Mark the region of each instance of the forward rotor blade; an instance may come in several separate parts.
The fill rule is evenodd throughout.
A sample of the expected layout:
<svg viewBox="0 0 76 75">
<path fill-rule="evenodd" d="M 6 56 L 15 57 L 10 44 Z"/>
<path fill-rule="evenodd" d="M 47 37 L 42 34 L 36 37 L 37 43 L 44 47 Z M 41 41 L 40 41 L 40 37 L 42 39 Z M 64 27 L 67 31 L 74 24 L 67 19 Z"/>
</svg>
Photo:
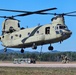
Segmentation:
<svg viewBox="0 0 76 75">
<path fill-rule="evenodd" d="M 15 17 L 11 16 L 0 16 L 0 18 L 8 18 L 13 19 Z"/>
<path fill-rule="evenodd" d="M 60 14 L 54 13 L 38 13 L 36 14 L 47 15 L 58 15 Z"/>
<path fill-rule="evenodd" d="M 48 11 L 58 9 L 56 8 L 51 8 L 47 9 L 35 11 L 35 13 L 38 13 Z"/>
</svg>

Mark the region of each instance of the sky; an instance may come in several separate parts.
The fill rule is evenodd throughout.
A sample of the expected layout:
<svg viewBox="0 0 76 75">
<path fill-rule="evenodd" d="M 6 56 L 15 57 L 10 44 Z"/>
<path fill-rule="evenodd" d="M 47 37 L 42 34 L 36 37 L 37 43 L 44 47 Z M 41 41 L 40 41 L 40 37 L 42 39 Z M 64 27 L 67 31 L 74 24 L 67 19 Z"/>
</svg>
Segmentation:
<svg viewBox="0 0 76 75">
<path fill-rule="evenodd" d="M 33 11 L 39 10 L 43 9 L 56 7 L 58 9 L 56 10 L 52 10 L 48 12 L 53 13 L 64 13 L 74 11 L 76 11 L 76 0 L 0 0 L 0 9 L 7 9 L 18 10 Z M 72 36 L 68 39 L 64 41 L 60 44 L 61 43 L 55 43 L 51 45 L 54 47 L 54 50 L 63 51 L 75 51 L 76 49 L 76 17 L 69 17 L 65 16 L 65 22 L 68 27 L 72 32 Z M 21 27 L 25 27 L 25 29 L 28 25 L 29 28 L 36 26 L 40 23 L 42 25 L 46 24 L 51 23 L 51 17 L 52 19 L 53 15 L 41 15 L 33 14 L 35 15 L 31 15 L 24 17 L 16 17 L 16 19 L 20 20 L 20 25 Z M 16 13 L 12 12 L 4 12 L 0 11 L 0 16 L 10 16 L 19 14 L 21 13 L 14 12 Z M 5 20 L 2 18 L 0 18 L 0 34 L 1 36 L 2 26 L 2 22 Z M 46 52 L 48 52 L 48 48 L 49 44 L 48 45 L 44 45 L 43 47 L 43 51 Z M 35 51 L 31 49 L 33 48 L 26 48 L 25 51 Z M 41 47 L 42 46 L 38 46 L 37 51 L 40 51 Z M 4 47 L 3 48 L 0 44 L 0 49 L 3 49 Z M 21 50 L 19 49 L 14 49 L 17 50 Z"/>
</svg>

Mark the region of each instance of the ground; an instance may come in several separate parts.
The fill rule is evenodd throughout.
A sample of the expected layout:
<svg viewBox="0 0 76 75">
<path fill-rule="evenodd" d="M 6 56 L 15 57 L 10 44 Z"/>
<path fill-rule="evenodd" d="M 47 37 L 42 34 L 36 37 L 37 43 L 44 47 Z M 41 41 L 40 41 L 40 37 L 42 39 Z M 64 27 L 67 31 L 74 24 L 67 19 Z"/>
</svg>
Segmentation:
<svg viewBox="0 0 76 75">
<path fill-rule="evenodd" d="M 8 62 L 2 62 L 1 60 L 0 65 L 0 75 L 76 75 L 76 62 L 72 62 L 64 64 L 61 62 L 38 62 L 35 64 L 29 64 L 25 63 L 17 64 L 19 63 L 15 64 L 12 62 L 6 61 Z"/>
<path fill-rule="evenodd" d="M 30 67 L 32 68 L 28 67 L 19 67 L 21 68 L 17 67 L 0 67 L 0 75 L 76 75 L 76 68 L 52 68 L 48 67 L 46 68 L 34 67 Z"/>
</svg>

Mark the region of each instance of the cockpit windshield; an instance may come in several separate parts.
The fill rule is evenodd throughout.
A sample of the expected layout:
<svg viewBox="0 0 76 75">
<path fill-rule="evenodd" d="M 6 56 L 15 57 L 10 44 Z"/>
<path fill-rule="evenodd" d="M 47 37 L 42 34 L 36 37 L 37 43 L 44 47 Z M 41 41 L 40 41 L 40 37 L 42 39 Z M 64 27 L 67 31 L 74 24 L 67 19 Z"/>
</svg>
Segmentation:
<svg viewBox="0 0 76 75">
<path fill-rule="evenodd" d="M 59 26 L 59 29 L 67 29 L 67 27 L 65 26 Z"/>
</svg>

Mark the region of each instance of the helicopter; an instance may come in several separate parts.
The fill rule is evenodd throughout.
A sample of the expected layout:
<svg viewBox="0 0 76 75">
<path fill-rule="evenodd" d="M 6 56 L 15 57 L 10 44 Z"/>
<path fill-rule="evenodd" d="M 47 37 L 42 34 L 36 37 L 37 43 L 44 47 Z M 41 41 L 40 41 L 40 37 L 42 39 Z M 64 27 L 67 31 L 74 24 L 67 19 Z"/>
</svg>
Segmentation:
<svg viewBox="0 0 76 75">
<path fill-rule="evenodd" d="M 31 12 L 29 11 L 16 10 L 0 9 L 0 11 L 5 11 L 14 12 L 18 12 L 22 13 L 17 15 L 11 16 L 0 16 L 0 18 L 5 18 L 5 19 L 2 25 L 2 35 L 0 37 L 0 41 L 2 42 L 2 46 L 6 47 L 4 49 L 5 53 L 7 50 L 7 48 L 21 48 L 21 53 L 24 53 L 24 48 L 27 48 L 32 47 L 32 49 L 37 49 L 37 46 L 48 44 L 50 44 L 50 47 L 49 45 L 48 50 L 52 50 L 54 49 L 52 45 L 51 44 L 59 42 L 61 43 L 62 42 L 70 37 L 72 33 L 71 30 L 70 31 L 65 23 L 64 15 L 65 16 L 76 16 L 74 15 L 70 15 L 68 14 L 75 13 L 76 11 L 65 13 L 60 14 L 54 13 L 46 13 L 46 11 L 54 10 L 58 8 L 47 8 L 49 9 L 45 9 Z M 15 17 L 20 17 L 25 16 L 32 15 L 34 14 L 49 15 L 53 15 L 55 16 L 51 19 L 51 23 L 43 25 L 38 25 L 34 27 L 30 28 L 26 28 L 22 27 L 21 29 L 20 25 L 19 20 L 15 19 Z"/>
</svg>

